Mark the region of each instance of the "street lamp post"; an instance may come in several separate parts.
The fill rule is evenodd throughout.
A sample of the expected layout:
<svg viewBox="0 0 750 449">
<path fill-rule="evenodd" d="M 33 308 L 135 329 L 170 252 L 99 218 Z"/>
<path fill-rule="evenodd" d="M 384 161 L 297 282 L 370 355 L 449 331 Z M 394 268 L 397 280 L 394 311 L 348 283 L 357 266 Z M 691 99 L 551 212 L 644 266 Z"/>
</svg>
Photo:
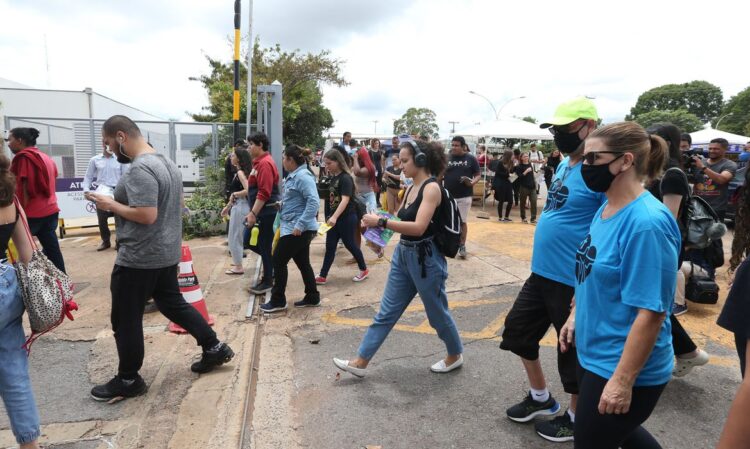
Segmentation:
<svg viewBox="0 0 750 449">
<path fill-rule="evenodd" d="M 499 120 L 499 115 L 506 106 L 513 101 L 520 99 L 525 99 L 525 96 L 521 96 L 512 98 L 503 103 L 499 109 L 496 109 L 493 103 L 486 97 L 472 90 L 469 93 L 480 97 L 487 101 L 490 105 L 493 110 L 496 120 Z"/>
<path fill-rule="evenodd" d="M 716 125 L 714 129 L 720 130 L 719 129 L 719 125 L 722 120 L 728 116 L 732 115 L 734 113 L 730 112 L 720 117 L 717 121 Z"/>
<path fill-rule="evenodd" d="M 507 105 L 513 101 L 527 98 L 524 96 L 518 96 L 520 97 L 515 97 L 510 99 L 503 104 L 498 111 L 498 115 Z"/>
<path fill-rule="evenodd" d="M 469 94 L 472 94 L 480 97 L 487 101 L 491 107 L 494 113 L 496 119 L 497 121 L 498 115 L 497 111 L 493 103 L 486 97 L 474 91 L 469 91 Z"/>
</svg>

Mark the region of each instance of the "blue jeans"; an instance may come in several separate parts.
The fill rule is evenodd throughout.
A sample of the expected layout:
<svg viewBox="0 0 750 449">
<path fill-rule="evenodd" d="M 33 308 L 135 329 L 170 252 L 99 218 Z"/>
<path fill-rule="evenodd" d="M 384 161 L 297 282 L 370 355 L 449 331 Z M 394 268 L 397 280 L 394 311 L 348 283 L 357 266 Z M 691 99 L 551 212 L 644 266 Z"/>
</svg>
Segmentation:
<svg viewBox="0 0 750 449">
<path fill-rule="evenodd" d="M 359 356 L 367 360 L 373 357 L 391 330 L 418 292 L 424 306 L 430 325 L 436 330 L 439 337 L 445 344 L 449 355 L 457 355 L 463 353 L 463 347 L 454 321 L 449 311 L 445 285 L 448 273 L 446 260 L 432 241 L 424 243 L 431 246 L 424 258 L 426 276 L 422 278 L 422 268 L 419 262 L 419 247 L 401 241 L 396 248 L 392 258 L 391 269 L 388 276 L 379 310 L 364 337 L 358 351 Z"/>
<path fill-rule="evenodd" d="M 367 212 L 369 213 L 377 210 L 379 208 L 377 207 L 376 194 L 373 192 L 366 192 L 358 195 L 359 199 L 365 204 Z"/>
<path fill-rule="evenodd" d="M 255 246 L 250 245 L 250 249 L 261 257 L 263 269 L 263 275 L 262 279 L 270 283 L 273 279 L 272 247 L 274 236 L 273 224 L 276 216 L 276 210 L 266 206 L 258 215 L 256 222 L 259 228 L 258 240 Z"/>
<path fill-rule="evenodd" d="M 11 266 L 0 262 L 0 361 L 0 391 L 10 422 L 13 434 L 19 444 L 29 443 L 37 439 L 40 435 L 40 427 L 39 418 L 31 385 L 28 369 L 28 356 L 26 350 L 22 347 L 26 341 L 22 324 L 22 319 L 24 308 L 22 297 L 18 286 L 15 269 Z"/>
</svg>

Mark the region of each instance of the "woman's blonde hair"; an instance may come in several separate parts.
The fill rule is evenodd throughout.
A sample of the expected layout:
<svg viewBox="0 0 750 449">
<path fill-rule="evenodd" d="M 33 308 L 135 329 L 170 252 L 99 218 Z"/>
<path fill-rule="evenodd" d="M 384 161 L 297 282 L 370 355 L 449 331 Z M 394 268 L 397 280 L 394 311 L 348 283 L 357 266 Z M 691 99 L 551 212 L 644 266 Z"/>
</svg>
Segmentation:
<svg viewBox="0 0 750 449">
<path fill-rule="evenodd" d="M 639 178 L 649 183 L 661 175 L 668 152 L 668 145 L 664 139 L 654 134 L 650 136 L 643 127 L 637 123 L 628 121 L 607 125 L 594 131 L 590 137 L 600 139 L 609 151 L 621 153 L 628 152 L 634 154 L 634 167 Z"/>
</svg>

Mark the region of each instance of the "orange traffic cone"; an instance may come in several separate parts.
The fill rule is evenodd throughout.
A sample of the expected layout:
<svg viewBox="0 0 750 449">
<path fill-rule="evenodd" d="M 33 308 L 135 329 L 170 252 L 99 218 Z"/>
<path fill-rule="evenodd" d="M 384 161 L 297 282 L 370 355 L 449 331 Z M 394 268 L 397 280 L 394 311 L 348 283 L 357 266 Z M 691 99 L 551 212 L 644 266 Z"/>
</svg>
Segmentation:
<svg viewBox="0 0 750 449">
<path fill-rule="evenodd" d="M 192 257 L 190 249 L 187 245 L 182 245 L 182 253 L 179 268 L 178 282 L 181 293 L 186 301 L 199 311 L 209 325 L 214 325 L 214 318 L 208 314 L 207 307 L 195 272 L 194 271 Z M 170 322 L 168 326 L 169 331 L 175 333 L 186 333 L 187 331 L 177 324 Z"/>
</svg>

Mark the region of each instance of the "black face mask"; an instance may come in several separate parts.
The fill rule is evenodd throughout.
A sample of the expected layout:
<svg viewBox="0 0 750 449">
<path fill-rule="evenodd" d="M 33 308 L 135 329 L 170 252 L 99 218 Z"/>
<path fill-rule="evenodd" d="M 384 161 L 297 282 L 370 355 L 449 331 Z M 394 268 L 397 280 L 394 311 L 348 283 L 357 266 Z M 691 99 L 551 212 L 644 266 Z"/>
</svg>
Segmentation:
<svg viewBox="0 0 750 449">
<path fill-rule="evenodd" d="M 580 133 L 576 132 L 571 134 L 558 132 L 558 133 L 554 135 L 554 140 L 555 144 L 560 151 L 567 154 L 576 151 L 579 147 L 583 141 L 578 135 Z"/>
<path fill-rule="evenodd" d="M 610 187 L 617 175 L 613 175 L 609 170 L 609 166 L 618 159 L 624 155 L 621 154 L 607 164 L 593 165 L 583 164 L 581 173 L 585 184 L 591 191 L 603 193 L 607 191 Z"/>
</svg>

